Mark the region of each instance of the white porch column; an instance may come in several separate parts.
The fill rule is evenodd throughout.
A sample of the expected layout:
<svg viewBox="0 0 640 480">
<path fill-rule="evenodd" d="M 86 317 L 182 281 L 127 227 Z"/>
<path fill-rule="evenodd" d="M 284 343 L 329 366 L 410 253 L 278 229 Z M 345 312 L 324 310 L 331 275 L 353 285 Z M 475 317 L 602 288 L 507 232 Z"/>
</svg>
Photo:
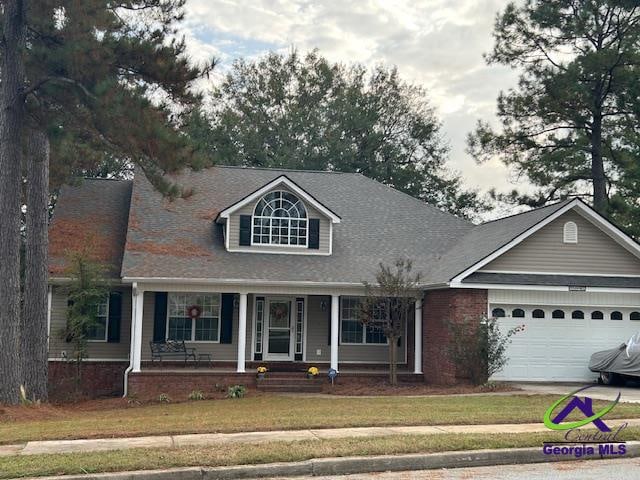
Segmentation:
<svg viewBox="0 0 640 480">
<path fill-rule="evenodd" d="M 422 374 L 422 344 L 423 340 L 422 335 L 422 298 L 418 298 L 415 303 L 414 332 L 414 374 Z"/>
<path fill-rule="evenodd" d="M 338 372 L 338 350 L 339 328 L 339 295 L 332 295 L 331 300 L 331 346 L 330 367 Z"/>
<path fill-rule="evenodd" d="M 141 368 L 142 333 L 143 321 L 144 292 L 134 284 L 132 290 L 132 314 L 131 337 L 131 358 L 132 372 L 140 372 Z"/>
<path fill-rule="evenodd" d="M 238 339 L 237 364 L 237 373 L 245 373 L 245 360 L 246 338 L 247 308 L 247 293 L 239 293 L 239 316 Z"/>
</svg>

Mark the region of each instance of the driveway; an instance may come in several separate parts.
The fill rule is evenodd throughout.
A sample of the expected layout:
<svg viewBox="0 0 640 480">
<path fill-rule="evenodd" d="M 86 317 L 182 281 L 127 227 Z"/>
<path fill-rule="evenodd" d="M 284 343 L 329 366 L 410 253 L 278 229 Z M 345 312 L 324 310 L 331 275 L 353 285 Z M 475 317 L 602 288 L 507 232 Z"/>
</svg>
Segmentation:
<svg viewBox="0 0 640 480">
<path fill-rule="evenodd" d="M 620 391 L 622 402 L 636 403 L 640 403 L 640 385 L 636 384 L 627 384 L 631 386 L 622 387 L 616 386 L 606 386 L 593 384 L 593 386 L 583 393 L 594 399 L 610 400 L 614 399 Z M 527 392 L 534 394 L 546 394 L 561 395 L 569 393 L 587 385 L 578 383 L 535 383 L 513 382 L 513 386 Z"/>
</svg>

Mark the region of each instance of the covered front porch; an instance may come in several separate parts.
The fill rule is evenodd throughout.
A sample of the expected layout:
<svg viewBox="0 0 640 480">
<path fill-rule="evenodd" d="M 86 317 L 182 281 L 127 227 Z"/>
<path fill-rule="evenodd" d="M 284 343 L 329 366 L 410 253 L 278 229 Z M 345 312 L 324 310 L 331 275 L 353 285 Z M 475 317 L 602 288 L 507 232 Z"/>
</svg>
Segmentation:
<svg viewBox="0 0 640 480">
<path fill-rule="evenodd" d="M 317 366 L 324 375 L 331 367 L 343 375 L 384 375 L 388 368 L 389 345 L 383 334 L 363 326 L 355 316 L 358 300 L 364 293 L 362 286 L 330 290 L 301 285 L 297 287 L 259 285 L 252 288 L 229 285 L 185 284 L 147 284 L 132 282 L 131 373 L 152 372 L 192 375 L 197 374 L 239 375 L 254 374 L 257 367 L 264 365 L 272 372 L 304 372 L 310 366 Z M 422 302 L 416 302 L 414 316 L 404 327 L 404 333 L 398 344 L 398 373 L 422 377 Z M 169 341 L 183 342 L 193 355 L 185 360 L 153 355 L 152 344 Z"/>
</svg>

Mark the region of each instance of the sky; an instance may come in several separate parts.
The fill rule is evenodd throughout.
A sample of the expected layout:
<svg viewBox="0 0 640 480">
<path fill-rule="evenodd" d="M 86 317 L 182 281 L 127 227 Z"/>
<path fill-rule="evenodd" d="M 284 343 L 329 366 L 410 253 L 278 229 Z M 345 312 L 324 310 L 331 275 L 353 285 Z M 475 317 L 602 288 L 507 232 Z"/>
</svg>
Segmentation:
<svg viewBox="0 0 640 480">
<path fill-rule="evenodd" d="M 518 73 L 502 66 L 487 66 L 481 54 L 492 50 L 492 29 L 496 14 L 507 5 L 506 0 L 187 0 L 184 29 L 190 54 L 194 60 L 205 60 L 213 55 L 219 60 L 218 75 L 222 74 L 238 57 L 255 58 L 269 51 L 287 52 L 294 48 L 303 53 L 316 47 L 328 60 L 349 63 L 356 62 L 369 66 L 380 64 L 397 66 L 402 78 L 425 87 L 443 125 L 443 132 L 450 146 L 450 167 L 461 173 L 467 186 L 485 191 L 493 187 L 503 191 L 514 187 L 516 180 L 497 159 L 478 166 L 465 151 L 467 136 L 480 118 L 495 123 L 496 100 L 500 91 L 515 85 Z"/>
</svg>

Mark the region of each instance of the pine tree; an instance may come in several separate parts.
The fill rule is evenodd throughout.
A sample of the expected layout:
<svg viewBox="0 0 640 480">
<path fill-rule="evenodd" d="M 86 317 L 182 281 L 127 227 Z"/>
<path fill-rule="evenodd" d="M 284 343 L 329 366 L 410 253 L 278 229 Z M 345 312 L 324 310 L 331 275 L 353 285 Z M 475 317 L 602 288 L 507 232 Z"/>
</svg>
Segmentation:
<svg viewBox="0 0 640 480">
<path fill-rule="evenodd" d="M 640 114 L 640 7 L 637 2 L 625 0 L 583 0 L 567 1 L 528 0 L 521 5 L 512 3 L 498 15 L 494 30 L 495 46 L 486 59 L 491 64 L 506 65 L 521 71 L 517 87 L 501 94 L 498 100 L 498 115 L 502 128 L 496 131 L 483 121 L 469 138 L 469 151 L 481 161 L 496 156 L 539 189 L 535 195 L 510 194 L 510 198 L 534 206 L 571 195 L 591 195 L 595 210 L 610 217 L 632 234 L 640 235 L 637 173 L 640 156 L 640 138 L 636 132 Z"/>
<path fill-rule="evenodd" d="M 42 192 L 37 192 L 45 173 L 44 168 L 50 166 L 53 187 L 69 180 L 79 172 L 100 169 L 110 162 L 116 165 L 138 165 L 165 194 L 180 194 L 176 187 L 165 182 L 161 174 L 188 165 L 199 166 L 198 157 L 194 156 L 188 140 L 179 130 L 182 114 L 188 111 L 198 98 L 191 90 L 192 83 L 210 71 L 214 62 L 202 67 L 190 65 L 184 40 L 176 39 L 176 27 L 183 17 L 184 0 L 149 0 L 113 2 L 98 0 L 75 2 L 42 0 L 28 11 L 28 50 L 25 56 L 25 81 L 22 88 L 23 103 L 27 108 L 29 126 L 44 143 L 37 149 L 31 149 L 26 170 L 28 174 L 27 199 L 36 203 L 26 205 L 27 240 L 27 254 L 25 258 L 25 295 L 39 300 L 26 309 L 22 324 L 24 337 L 22 343 L 30 349 L 22 358 L 21 380 L 30 384 L 31 394 L 46 398 L 46 377 L 37 373 L 47 369 L 46 339 L 46 303 L 39 301 L 46 293 L 46 272 L 40 267 L 46 264 L 46 220 L 41 214 Z M 7 371 L 9 361 L 16 363 L 16 356 L 6 356 L 0 366 L 0 371 Z M 49 145 L 51 154 L 49 166 L 45 157 Z M 13 378 L 8 388 L 18 388 Z M 5 262 L 4 251 L 0 255 L 0 265 Z"/>
</svg>

